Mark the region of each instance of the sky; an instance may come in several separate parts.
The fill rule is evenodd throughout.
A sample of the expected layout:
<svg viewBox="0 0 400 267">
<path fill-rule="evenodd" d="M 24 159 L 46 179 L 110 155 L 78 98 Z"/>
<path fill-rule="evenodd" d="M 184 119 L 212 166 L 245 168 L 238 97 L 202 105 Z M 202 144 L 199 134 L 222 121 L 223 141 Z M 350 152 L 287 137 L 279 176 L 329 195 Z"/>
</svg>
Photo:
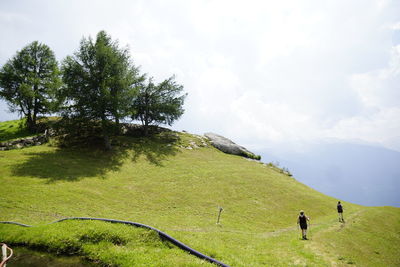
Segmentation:
<svg viewBox="0 0 400 267">
<path fill-rule="evenodd" d="M 94 36 L 101 30 L 105 30 L 123 46 L 128 46 L 135 64 L 159 82 L 175 74 L 178 81 L 188 94 L 185 105 L 185 114 L 172 128 L 196 133 L 215 132 L 251 149 L 266 149 L 283 145 L 302 150 L 302 144 L 332 140 L 355 143 L 363 143 L 400 151 L 400 1 L 380 0 L 240 1 L 226 0 L 183 1 L 94 1 L 85 0 L 53 1 L 1 0 L 0 5 L 0 65 L 4 64 L 19 50 L 34 40 L 47 44 L 54 52 L 59 62 L 77 50 L 82 37 Z M 4 100 L 0 105 L 0 121 L 17 118 L 18 114 L 9 114 Z"/>
</svg>

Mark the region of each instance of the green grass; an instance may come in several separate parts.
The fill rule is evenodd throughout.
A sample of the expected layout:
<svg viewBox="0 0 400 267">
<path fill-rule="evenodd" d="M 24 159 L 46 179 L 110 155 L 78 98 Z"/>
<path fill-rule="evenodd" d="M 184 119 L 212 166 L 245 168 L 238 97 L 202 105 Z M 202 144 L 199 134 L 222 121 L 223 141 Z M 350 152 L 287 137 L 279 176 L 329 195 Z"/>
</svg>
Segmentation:
<svg viewBox="0 0 400 267">
<path fill-rule="evenodd" d="M 90 261 L 99 262 L 103 264 L 123 266 L 196 266 L 201 265 L 208 266 L 212 265 L 188 254 L 167 242 L 161 240 L 156 232 L 149 230 L 137 228 L 125 225 L 118 225 L 104 222 L 84 221 L 70 221 L 30 228 L 21 227 L 14 225 L 0 225 L 0 232 L 3 240 L 13 244 L 27 246 L 51 252 L 55 254 L 72 255 L 78 254 L 83 256 Z"/>
<path fill-rule="evenodd" d="M 12 121 L 0 122 L 0 142 L 5 141 L 21 138 L 30 136 L 34 135 L 31 133 L 25 128 L 23 120 L 14 120 Z"/>
<path fill-rule="evenodd" d="M 398 266 L 398 261 L 400 208 L 368 208 L 344 202 L 345 216 L 354 217 L 359 224 L 347 223 L 339 239 L 332 235 L 340 225 L 336 220 L 336 199 L 324 195 L 300 183 L 275 168 L 237 156 L 225 154 L 209 146 L 190 150 L 183 148 L 194 142 L 201 146 L 201 141 L 194 135 L 179 133 L 179 141 L 169 132 L 150 138 L 119 138 L 113 142 L 119 143 L 111 153 L 93 149 L 62 149 L 49 145 L 0 152 L 0 221 L 16 221 L 28 224 L 38 225 L 66 217 L 76 216 L 109 218 L 139 222 L 158 228 L 193 248 L 232 266 L 330 266 L 333 262 L 338 265 L 354 263 L 359 266 L 376 266 L 380 259 L 374 251 L 385 257 L 385 266 Z M 312 218 L 311 241 L 298 240 L 300 234 L 296 227 L 297 213 L 302 209 Z M 366 227 L 373 216 L 390 217 L 382 230 L 385 234 Z M 89 243 L 103 254 L 120 255 L 119 247 L 105 246 L 99 243 Z M 117 264 L 130 262 L 132 246 L 122 249 L 127 256 Z M 12 231 L 7 226 L 0 229 L 0 241 Z M 358 240 L 363 243 L 360 251 L 347 249 Z M 177 266 L 181 256 L 174 256 L 174 262 L 165 262 L 164 266 Z M 219 206 L 223 206 L 220 225 L 215 225 Z M 139 249 L 147 243 L 137 242 L 135 246 Z M 169 249 L 164 250 L 165 255 L 176 253 Z M 28 242 L 32 238 L 27 234 L 23 238 Z M 67 231 L 63 237 L 67 238 L 71 231 Z M 39 243 L 47 237 L 35 239 Z M 149 258 L 147 263 L 152 265 L 153 259 Z M 39 232 L 47 229 L 37 228 Z"/>
<path fill-rule="evenodd" d="M 325 251 L 326 257 L 335 261 L 338 260 L 342 265 L 349 264 L 353 264 L 359 266 L 400 266 L 400 257 L 396 256 L 400 247 L 400 222 L 399 209 L 391 207 L 376 207 L 362 210 L 346 219 L 346 224 L 335 224 L 329 228 L 318 233 L 315 238 L 321 249 Z"/>
<path fill-rule="evenodd" d="M 29 131 L 26 127 L 25 122 L 25 118 L 20 120 L 16 120 L 10 121 L 0 122 L 0 142 L 13 140 L 16 139 L 34 136 L 41 134 L 39 133 L 33 133 Z M 43 133 L 46 128 L 50 125 L 54 124 L 55 122 L 59 120 L 59 117 L 41 117 L 37 119 L 37 130 L 42 133 Z"/>
</svg>

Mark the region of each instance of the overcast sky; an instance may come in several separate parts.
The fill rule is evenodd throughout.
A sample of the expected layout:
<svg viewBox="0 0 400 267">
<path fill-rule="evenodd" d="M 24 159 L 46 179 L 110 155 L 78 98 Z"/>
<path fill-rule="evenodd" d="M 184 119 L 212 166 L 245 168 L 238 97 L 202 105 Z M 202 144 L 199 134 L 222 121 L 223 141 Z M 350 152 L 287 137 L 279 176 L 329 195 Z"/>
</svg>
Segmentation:
<svg viewBox="0 0 400 267">
<path fill-rule="evenodd" d="M 189 94 L 185 106 L 185 115 L 174 125 L 174 129 L 200 133 L 212 131 L 228 137 L 243 145 L 259 149 L 282 143 L 295 144 L 328 140 L 368 143 L 400 151 L 400 0 L 319 1 L 183 1 L 87 1 L 83 0 L 55 1 L 31 1 L 1 0 L 0 5 L 0 66 L 31 41 L 37 40 L 50 46 L 60 61 L 66 56 L 76 51 L 83 36 L 94 36 L 101 30 L 105 30 L 123 46 L 129 46 L 134 61 L 145 72 L 159 80 L 165 79 L 174 74 Z M 18 114 L 8 114 L 6 103 L 0 102 L 0 121 L 16 118 Z"/>
</svg>

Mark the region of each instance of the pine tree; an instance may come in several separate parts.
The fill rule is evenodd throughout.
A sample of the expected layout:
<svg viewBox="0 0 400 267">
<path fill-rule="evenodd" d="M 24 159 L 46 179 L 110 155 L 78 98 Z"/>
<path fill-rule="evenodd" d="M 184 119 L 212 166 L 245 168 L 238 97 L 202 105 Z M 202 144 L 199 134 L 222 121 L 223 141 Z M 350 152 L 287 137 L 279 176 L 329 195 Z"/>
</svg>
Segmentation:
<svg viewBox="0 0 400 267">
<path fill-rule="evenodd" d="M 83 38 L 80 44 L 79 50 L 72 56 L 68 56 L 64 61 L 62 66 L 63 80 L 66 85 L 64 92 L 67 104 L 64 108 L 64 116 L 73 117 L 86 122 L 101 121 L 102 135 L 107 149 L 111 148 L 109 140 L 109 136 L 115 128 L 111 123 L 113 120 L 118 129 L 120 119 L 128 116 L 130 104 L 137 93 L 137 84 L 143 78 L 139 76 L 138 69 L 134 66 L 130 57 L 129 50 L 125 48 L 120 48 L 117 41 L 113 41 L 106 32 L 102 31 L 98 33 L 95 42 L 90 38 Z"/>
<path fill-rule="evenodd" d="M 140 120 L 144 128 L 144 134 L 148 135 L 149 124 L 164 124 L 171 125 L 175 120 L 179 119 L 184 112 L 183 106 L 185 98 L 188 94 L 182 94 L 183 86 L 176 83 L 174 75 L 155 86 L 151 77 L 146 85 L 143 81 L 140 83 L 138 95 L 133 103 L 132 110 L 132 119 L 136 120 Z"/>
<path fill-rule="evenodd" d="M 8 103 L 11 112 L 18 112 L 26 118 L 26 124 L 29 131 L 36 132 L 37 120 L 39 114 L 43 114 L 50 113 L 57 110 L 57 92 L 61 85 L 60 75 L 57 62 L 53 52 L 47 45 L 35 41 L 25 47 L 4 65 L 0 71 L 0 97 L 4 98 Z"/>
</svg>

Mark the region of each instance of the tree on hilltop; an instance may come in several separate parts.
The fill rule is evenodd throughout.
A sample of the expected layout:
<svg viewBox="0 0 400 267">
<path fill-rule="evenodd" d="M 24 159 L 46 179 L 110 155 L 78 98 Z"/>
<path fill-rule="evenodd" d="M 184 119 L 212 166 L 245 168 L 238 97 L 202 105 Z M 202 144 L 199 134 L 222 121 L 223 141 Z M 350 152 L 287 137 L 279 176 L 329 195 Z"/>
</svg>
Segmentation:
<svg viewBox="0 0 400 267">
<path fill-rule="evenodd" d="M 57 104 L 57 91 L 61 85 L 59 74 L 58 64 L 52 51 L 47 45 L 34 41 L 26 46 L 20 51 L 3 66 L 0 71 L 0 97 L 7 101 L 11 112 L 18 112 L 26 118 L 26 126 L 32 133 L 36 131 L 37 118 L 39 114 L 45 114 L 56 110 Z"/>
<path fill-rule="evenodd" d="M 132 62 L 128 49 L 119 47 L 118 41 L 113 41 L 109 35 L 104 31 L 100 31 L 97 35 L 94 41 L 91 37 L 82 39 L 79 50 L 73 56 L 69 56 L 64 60 L 62 65 L 63 79 L 65 86 L 63 95 L 65 96 L 67 104 L 64 109 L 64 116 L 78 118 L 85 121 L 100 121 L 106 149 L 110 149 L 109 135 L 114 131 L 110 121 L 115 121 L 117 128 L 120 120 L 128 115 L 130 105 L 137 92 L 137 85 L 143 78 Z"/>
<path fill-rule="evenodd" d="M 144 81 L 140 83 L 138 94 L 133 103 L 132 108 L 132 120 L 140 120 L 144 128 L 144 134 L 148 136 L 148 129 L 150 124 L 167 124 L 171 126 L 174 121 L 180 118 L 184 111 L 183 106 L 185 98 L 188 94 L 182 94 L 183 86 L 176 83 L 174 75 L 155 86 L 151 77 L 146 85 Z"/>
</svg>

